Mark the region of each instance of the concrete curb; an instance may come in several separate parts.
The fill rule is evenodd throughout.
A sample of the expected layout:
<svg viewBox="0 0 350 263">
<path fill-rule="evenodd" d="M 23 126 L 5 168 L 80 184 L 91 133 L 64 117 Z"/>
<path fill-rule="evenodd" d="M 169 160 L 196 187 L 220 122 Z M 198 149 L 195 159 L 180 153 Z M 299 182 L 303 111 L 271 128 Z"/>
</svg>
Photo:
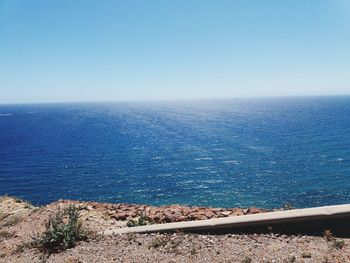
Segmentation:
<svg viewBox="0 0 350 263">
<path fill-rule="evenodd" d="M 112 235 L 128 233 L 140 233 L 169 232 L 180 231 L 191 232 L 206 231 L 210 232 L 220 230 L 239 228 L 242 227 L 267 226 L 275 224 L 293 223 L 297 222 L 300 223 L 309 221 L 335 219 L 337 218 L 350 217 L 350 204 L 346 204 L 344 205 L 340 205 L 319 207 L 272 212 L 249 215 L 228 217 L 194 221 L 188 221 L 171 223 L 148 225 L 146 226 L 121 228 L 112 230 L 107 230 L 102 233 L 105 235 Z"/>
</svg>

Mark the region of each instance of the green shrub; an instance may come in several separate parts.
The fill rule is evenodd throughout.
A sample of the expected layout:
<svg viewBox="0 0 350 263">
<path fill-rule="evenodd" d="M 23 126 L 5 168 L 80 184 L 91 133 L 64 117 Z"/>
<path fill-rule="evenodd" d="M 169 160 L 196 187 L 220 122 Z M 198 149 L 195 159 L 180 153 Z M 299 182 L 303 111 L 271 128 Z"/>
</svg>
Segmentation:
<svg viewBox="0 0 350 263">
<path fill-rule="evenodd" d="M 139 218 L 134 220 L 135 219 L 128 220 L 127 225 L 129 227 L 143 226 L 153 223 L 151 219 L 143 213 L 142 212 Z"/>
<path fill-rule="evenodd" d="M 329 241 L 332 242 L 332 247 L 338 249 L 342 249 L 345 245 L 345 244 L 344 240 L 340 240 L 336 238 L 335 237 L 331 231 L 332 230 L 325 230 L 324 232 L 324 236 L 328 242 Z"/>
<path fill-rule="evenodd" d="M 285 202 L 282 207 L 283 210 L 292 210 L 296 208 L 291 202 Z"/>
<path fill-rule="evenodd" d="M 75 246 L 76 242 L 87 239 L 86 233 L 82 228 L 82 224 L 79 218 L 79 212 L 77 208 L 73 206 L 69 206 L 69 207 L 63 210 L 58 211 L 54 216 L 50 217 L 48 222 L 46 225 L 46 229 L 42 235 L 38 237 L 33 237 L 33 246 L 38 248 L 44 252 L 51 253 L 57 252 L 71 248 Z"/>
<path fill-rule="evenodd" d="M 345 242 L 343 240 L 339 240 L 335 239 L 333 241 L 333 247 L 337 249 L 341 249 L 345 246 Z"/>
</svg>

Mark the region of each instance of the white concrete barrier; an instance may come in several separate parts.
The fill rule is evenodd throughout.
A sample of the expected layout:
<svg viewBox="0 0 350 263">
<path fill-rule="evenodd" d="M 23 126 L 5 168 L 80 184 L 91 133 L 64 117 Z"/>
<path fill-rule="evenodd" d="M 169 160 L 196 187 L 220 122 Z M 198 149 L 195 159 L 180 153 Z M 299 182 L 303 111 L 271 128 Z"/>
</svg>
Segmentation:
<svg viewBox="0 0 350 263">
<path fill-rule="evenodd" d="M 111 235 L 127 233 L 145 233 L 160 232 L 187 231 L 211 231 L 251 226 L 250 227 L 275 224 L 286 223 L 301 222 L 311 220 L 320 220 L 344 217 L 350 216 L 350 204 L 341 205 L 318 207 L 313 208 L 297 209 L 284 211 L 270 212 L 257 214 L 219 218 L 204 220 L 158 224 L 135 227 L 128 227 L 104 231 L 103 235 Z"/>
</svg>

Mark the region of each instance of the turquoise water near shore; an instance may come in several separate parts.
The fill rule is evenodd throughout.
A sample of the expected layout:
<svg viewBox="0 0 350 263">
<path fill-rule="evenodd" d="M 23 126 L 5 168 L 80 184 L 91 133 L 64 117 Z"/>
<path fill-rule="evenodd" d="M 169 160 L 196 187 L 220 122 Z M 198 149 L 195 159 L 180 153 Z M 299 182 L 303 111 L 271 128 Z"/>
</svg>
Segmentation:
<svg viewBox="0 0 350 263">
<path fill-rule="evenodd" d="M 110 202 L 140 203 L 158 205 L 175 204 L 227 207 L 238 206 L 242 207 L 253 206 L 270 208 L 279 207 L 285 202 L 290 202 L 298 207 L 350 203 L 350 96 L 331 97 L 276 98 L 173 102 L 95 103 L 0 105 L 0 194 L 6 193 L 24 198 L 36 204 L 45 204 L 61 198 Z"/>
</svg>

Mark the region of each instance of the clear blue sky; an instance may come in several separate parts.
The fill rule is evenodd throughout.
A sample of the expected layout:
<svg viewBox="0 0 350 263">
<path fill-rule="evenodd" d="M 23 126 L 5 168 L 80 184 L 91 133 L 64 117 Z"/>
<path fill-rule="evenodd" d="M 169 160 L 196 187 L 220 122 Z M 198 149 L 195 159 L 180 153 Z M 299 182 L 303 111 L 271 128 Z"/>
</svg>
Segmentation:
<svg viewBox="0 0 350 263">
<path fill-rule="evenodd" d="M 269 96 L 350 94 L 350 0 L 344 0 L 268 0 L 264 1 L 234 0 L 225 1 L 205 0 L 131 0 L 125 1 L 49 0 L 0 0 L 0 103 L 74 101 L 186 99 L 243 97 L 252 96 Z"/>
</svg>

